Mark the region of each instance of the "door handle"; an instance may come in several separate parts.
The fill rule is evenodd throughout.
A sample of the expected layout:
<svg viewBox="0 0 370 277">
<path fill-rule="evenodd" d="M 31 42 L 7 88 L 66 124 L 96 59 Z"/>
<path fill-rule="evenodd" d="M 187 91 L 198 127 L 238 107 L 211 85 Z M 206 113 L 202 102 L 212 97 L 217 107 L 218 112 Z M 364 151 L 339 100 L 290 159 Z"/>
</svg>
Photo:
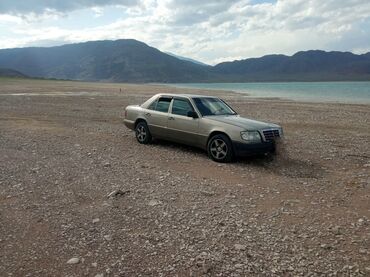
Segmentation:
<svg viewBox="0 0 370 277">
<path fill-rule="evenodd" d="M 176 120 L 174 119 L 176 118 L 172 117 L 167 118 L 170 120 Z"/>
<path fill-rule="evenodd" d="M 151 113 L 145 113 L 146 116 L 151 116 Z"/>
</svg>

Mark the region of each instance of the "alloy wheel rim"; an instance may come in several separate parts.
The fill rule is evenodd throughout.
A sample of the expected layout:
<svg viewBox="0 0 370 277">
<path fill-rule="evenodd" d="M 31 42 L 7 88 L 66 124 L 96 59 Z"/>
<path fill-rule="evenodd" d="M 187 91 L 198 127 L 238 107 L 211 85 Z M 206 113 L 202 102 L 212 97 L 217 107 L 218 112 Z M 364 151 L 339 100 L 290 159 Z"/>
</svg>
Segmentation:
<svg viewBox="0 0 370 277">
<path fill-rule="evenodd" d="M 146 135 L 146 131 L 145 129 L 142 125 L 138 127 L 136 131 L 136 134 L 139 141 L 142 142 L 145 140 L 147 133 Z"/>
<path fill-rule="evenodd" d="M 210 146 L 210 150 L 211 154 L 214 158 L 219 160 L 225 158 L 227 154 L 228 148 L 226 143 L 221 139 L 217 139 L 213 140 Z"/>
</svg>

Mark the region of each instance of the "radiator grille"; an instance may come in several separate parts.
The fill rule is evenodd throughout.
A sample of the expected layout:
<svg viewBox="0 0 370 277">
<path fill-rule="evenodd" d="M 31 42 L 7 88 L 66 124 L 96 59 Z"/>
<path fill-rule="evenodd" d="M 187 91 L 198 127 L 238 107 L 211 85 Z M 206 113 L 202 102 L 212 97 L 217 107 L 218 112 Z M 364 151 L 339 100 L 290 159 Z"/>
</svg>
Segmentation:
<svg viewBox="0 0 370 277">
<path fill-rule="evenodd" d="M 279 130 L 275 129 L 271 130 L 263 130 L 263 134 L 265 141 L 274 141 L 275 139 L 280 137 Z"/>
</svg>

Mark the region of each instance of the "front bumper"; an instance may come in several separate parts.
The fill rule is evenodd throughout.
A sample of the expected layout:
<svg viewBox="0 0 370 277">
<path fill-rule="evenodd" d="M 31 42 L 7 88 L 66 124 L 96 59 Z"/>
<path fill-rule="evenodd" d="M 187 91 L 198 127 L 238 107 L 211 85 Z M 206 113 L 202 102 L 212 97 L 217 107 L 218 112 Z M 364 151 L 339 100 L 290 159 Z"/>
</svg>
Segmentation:
<svg viewBox="0 0 370 277">
<path fill-rule="evenodd" d="M 235 156 L 240 157 L 251 156 L 256 155 L 263 154 L 276 151 L 275 150 L 275 142 L 272 141 L 268 142 L 255 143 L 251 144 L 239 142 L 237 141 L 233 141 L 232 143 Z"/>
</svg>

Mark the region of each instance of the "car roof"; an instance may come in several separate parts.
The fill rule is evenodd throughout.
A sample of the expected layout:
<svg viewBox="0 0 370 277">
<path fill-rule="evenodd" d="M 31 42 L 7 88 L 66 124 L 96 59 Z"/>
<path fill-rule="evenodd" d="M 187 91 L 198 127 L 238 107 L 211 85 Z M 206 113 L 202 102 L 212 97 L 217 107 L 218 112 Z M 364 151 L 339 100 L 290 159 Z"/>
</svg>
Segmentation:
<svg viewBox="0 0 370 277">
<path fill-rule="evenodd" d="M 204 95 L 188 94 L 179 94 L 163 93 L 159 93 L 161 94 L 157 94 L 156 96 L 160 96 L 177 97 L 194 98 L 205 98 L 209 97 L 214 98 L 219 98 L 217 97 L 208 95 Z"/>
</svg>

